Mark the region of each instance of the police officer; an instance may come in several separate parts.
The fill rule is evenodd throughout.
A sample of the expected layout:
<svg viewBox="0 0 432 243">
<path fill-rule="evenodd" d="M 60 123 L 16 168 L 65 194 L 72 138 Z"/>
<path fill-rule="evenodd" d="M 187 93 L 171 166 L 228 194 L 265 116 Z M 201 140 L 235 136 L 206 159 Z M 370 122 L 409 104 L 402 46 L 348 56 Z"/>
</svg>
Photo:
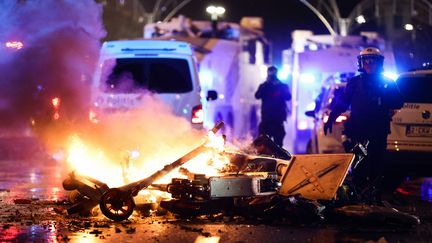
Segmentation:
<svg viewBox="0 0 432 243">
<path fill-rule="evenodd" d="M 335 106 L 331 112 L 328 120 L 324 125 L 324 133 L 332 132 L 332 125 L 339 115 L 351 107 L 351 111 L 349 120 L 345 122 L 344 133 L 354 143 L 369 141 L 367 158 L 358 165 L 353 171 L 353 181 L 356 188 L 361 191 L 373 190 L 377 191 L 378 198 L 382 189 L 383 159 L 386 151 L 387 141 L 387 137 L 390 132 L 390 123 L 393 109 L 400 109 L 403 104 L 403 99 L 395 81 L 386 78 L 382 74 L 384 57 L 378 48 L 370 47 L 361 51 L 358 57 L 358 67 L 361 74 L 349 80 L 343 94 L 336 102 Z"/>
<path fill-rule="evenodd" d="M 286 119 L 287 115 L 287 106 L 286 102 L 291 99 L 291 94 L 287 85 L 278 80 L 277 75 L 277 68 L 271 65 L 267 70 L 267 80 L 261 84 L 255 94 L 255 97 L 262 100 L 261 117 L 261 121 L 259 125 L 259 134 L 265 134 L 272 138 L 275 143 L 281 147 L 282 147 L 285 134 L 283 123 Z"/>
</svg>

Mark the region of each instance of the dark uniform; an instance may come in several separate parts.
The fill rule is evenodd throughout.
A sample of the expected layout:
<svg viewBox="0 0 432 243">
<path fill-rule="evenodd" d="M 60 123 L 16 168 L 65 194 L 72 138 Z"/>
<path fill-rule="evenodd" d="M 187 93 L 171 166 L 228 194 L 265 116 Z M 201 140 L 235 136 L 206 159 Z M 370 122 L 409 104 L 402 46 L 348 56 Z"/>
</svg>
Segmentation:
<svg viewBox="0 0 432 243">
<path fill-rule="evenodd" d="M 272 138 L 276 144 L 282 147 L 283 141 L 285 134 L 283 123 L 286 119 L 287 115 L 287 106 L 286 102 L 291 99 L 291 95 L 288 86 L 279 81 L 274 75 L 270 75 L 264 83 L 261 84 L 255 94 L 255 97 L 262 100 L 261 117 L 261 122 L 259 125 L 259 134 L 265 134 Z"/>
<path fill-rule="evenodd" d="M 349 80 L 342 96 L 337 100 L 334 108 L 330 114 L 328 122 L 333 123 L 339 115 L 345 111 L 351 105 L 351 111 L 349 119 L 345 124 L 344 134 L 351 139 L 353 143 L 369 141 L 367 159 L 361 162 L 356 169 L 353 170 L 353 179 L 354 183 L 359 189 L 363 189 L 371 185 L 371 183 L 376 183 L 375 186 L 379 187 L 379 181 L 382 175 L 383 169 L 383 155 L 385 154 L 387 143 L 387 136 L 390 132 L 391 113 L 393 109 L 400 109 L 403 105 L 403 98 L 395 82 L 386 78 L 379 73 L 375 74 L 363 74 L 356 76 Z"/>
</svg>

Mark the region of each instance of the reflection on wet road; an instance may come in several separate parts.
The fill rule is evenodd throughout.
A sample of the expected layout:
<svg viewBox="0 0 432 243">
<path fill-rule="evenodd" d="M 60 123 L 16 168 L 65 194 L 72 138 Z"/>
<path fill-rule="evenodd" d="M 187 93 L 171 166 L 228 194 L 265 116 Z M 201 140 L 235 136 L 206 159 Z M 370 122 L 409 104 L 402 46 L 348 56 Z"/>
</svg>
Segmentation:
<svg viewBox="0 0 432 243">
<path fill-rule="evenodd" d="M 45 200 L 58 200 L 64 193 L 61 183 L 66 174 L 66 172 L 64 164 L 60 162 L 52 160 L 47 160 L 46 158 L 43 160 L 34 159 L 11 161 L 12 160 L 4 161 L 0 161 L 0 165 L 2 169 L 0 173 L 0 190 L 6 191 L 6 190 L 10 191 L 11 198 L 29 198 Z"/>
</svg>

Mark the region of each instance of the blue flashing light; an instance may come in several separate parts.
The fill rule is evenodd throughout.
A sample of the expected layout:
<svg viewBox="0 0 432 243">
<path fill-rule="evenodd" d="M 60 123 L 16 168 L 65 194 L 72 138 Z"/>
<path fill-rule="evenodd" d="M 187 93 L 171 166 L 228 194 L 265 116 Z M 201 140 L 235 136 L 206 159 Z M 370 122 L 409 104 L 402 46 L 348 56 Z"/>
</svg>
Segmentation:
<svg viewBox="0 0 432 243">
<path fill-rule="evenodd" d="M 213 78 L 213 74 L 210 70 L 202 69 L 199 73 L 199 78 L 202 86 L 205 87 L 210 87 L 212 86 Z"/>
<path fill-rule="evenodd" d="M 388 78 L 393 80 L 394 82 L 398 77 L 399 75 L 397 73 L 393 72 L 384 72 L 383 75 Z"/>
<path fill-rule="evenodd" d="M 281 80 L 287 80 L 290 75 L 290 73 L 289 66 L 287 65 L 283 65 L 279 72 L 278 73 L 278 79 Z"/>
<path fill-rule="evenodd" d="M 314 102 L 309 103 L 306 107 L 306 110 L 314 110 L 316 105 L 316 103 Z"/>
<path fill-rule="evenodd" d="M 301 74 L 300 75 L 300 81 L 306 83 L 312 83 L 316 81 L 316 79 L 315 75 L 308 73 L 303 73 Z"/>
</svg>

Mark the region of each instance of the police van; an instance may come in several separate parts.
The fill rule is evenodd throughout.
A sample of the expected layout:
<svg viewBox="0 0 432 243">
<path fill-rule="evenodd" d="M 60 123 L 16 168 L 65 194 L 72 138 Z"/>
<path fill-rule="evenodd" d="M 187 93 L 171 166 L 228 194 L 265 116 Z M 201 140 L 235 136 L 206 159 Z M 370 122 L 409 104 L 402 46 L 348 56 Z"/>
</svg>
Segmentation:
<svg viewBox="0 0 432 243">
<path fill-rule="evenodd" d="M 311 136 L 306 147 L 306 153 L 312 154 L 319 153 L 344 153 L 344 148 L 342 144 L 342 136 L 344 128 L 344 122 L 348 119 L 350 112 L 349 110 L 341 114 L 335 121 L 333 125 L 332 133 L 325 135 L 323 127 L 327 121 L 330 113 L 336 102 L 344 92 L 348 79 L 354 76 L 354 73 L 341 73 L 330 76 L 324 81 L 319 94 L 315 101 L 315 109 L 305 112 L 305 115 L 313 119 L 313 126 L 311 132 Z"/>
<path fill-rule="evenodd" d="M 431 164 L 432 152 L 432 97 L 431 93 L 432 87 L 432 69 L 426 69 L 424 70 L 416 70 L 401 74 L 396 81 L 405 101 L 404 106 L 393 115 L 391 125 L 391 134 L 389 134 L 387 142 L 387 148 L 391 153 L 390 154 L 396 161 L 405 160 L 411 163 L 416 162 L 427 164 Z"/>
<path fill-rule="evenodd" d="M 173 109 L 174 115 L 185 117 L 197 128 L 202 128 L 203 120 L 203 113 L 200 95 L 200 88 L 196 63 L 191 47 L 185 42 L 165 40 L 123 40 L 106 42 L 102 45 L 100 59 L 92 82 L 92 108 L 89 119 L 96 123 L 103 115 L 114 111 L 134 109 L 142 105 L 142 96 L 147 92 L 154 94 Z"/>
</svg>

